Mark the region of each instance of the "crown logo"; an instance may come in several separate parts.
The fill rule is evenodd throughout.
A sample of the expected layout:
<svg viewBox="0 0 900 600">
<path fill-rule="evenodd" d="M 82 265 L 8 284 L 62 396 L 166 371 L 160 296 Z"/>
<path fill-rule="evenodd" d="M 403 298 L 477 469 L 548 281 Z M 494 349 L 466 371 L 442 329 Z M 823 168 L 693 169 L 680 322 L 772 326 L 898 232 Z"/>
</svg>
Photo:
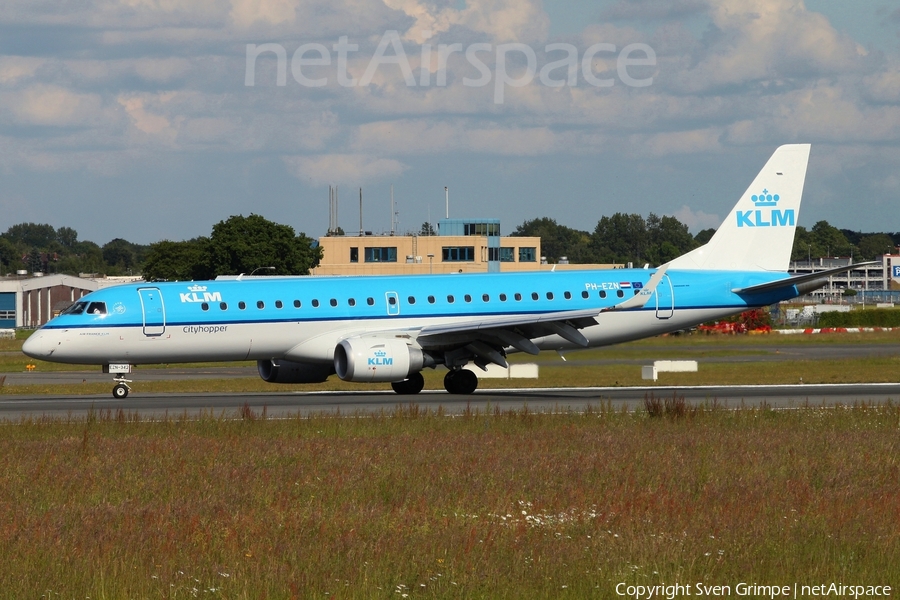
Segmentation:
<svg viewBox="0 0 900 600">
<path fill-rule="evenodd" d="M 385 357 L 386 355 L 386 351 L 380 350 L 376 350 L 373 354 L 377 357 Z"/>
<path fill-rule="evenodd" d="M 756 195 L 752 195 L 751 198 L 755 206 L 776 206 L 781 197 L 777 194 L 771 195 L 767 189 L 763 189 L 762 194 Z"/>
<path fill-rule="evenodd" d="M 190 286 L 188 287 L 189 291 L 194 292 L 204 292 L 207 290 L 207 286 L 203 286 L 195 284 L 195 285 Z"/>
</svg>

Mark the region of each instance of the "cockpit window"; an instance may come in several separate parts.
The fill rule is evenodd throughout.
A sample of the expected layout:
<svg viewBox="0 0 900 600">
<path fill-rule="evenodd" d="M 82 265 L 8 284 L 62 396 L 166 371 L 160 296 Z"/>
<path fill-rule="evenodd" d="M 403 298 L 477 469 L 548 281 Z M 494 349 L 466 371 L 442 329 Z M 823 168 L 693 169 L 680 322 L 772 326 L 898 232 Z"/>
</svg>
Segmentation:
<svg viewBox="0 0 900 600">
<path fill-rule="evenodd" d="M 92 315 L 106 315 L 107 311 L 106 302 L 91 302 L 86 310 L 87 314 Z"/>
<path fill-rule="evenodd" d="M 83 313 L 85 308 L 88 304 L 85 302 L 76 302 L 64 310 L 61 314 L 66 315 L 79 315 Z"/>
</svg>

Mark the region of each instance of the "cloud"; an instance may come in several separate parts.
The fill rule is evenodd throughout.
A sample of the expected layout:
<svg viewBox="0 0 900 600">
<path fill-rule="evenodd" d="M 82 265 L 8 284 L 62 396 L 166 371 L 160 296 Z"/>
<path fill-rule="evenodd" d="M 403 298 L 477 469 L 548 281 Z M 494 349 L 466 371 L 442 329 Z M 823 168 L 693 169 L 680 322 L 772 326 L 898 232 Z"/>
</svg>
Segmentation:
<svg viewBox="0 0 900 600">
<path fill-rule="evenodd" d="M 694 210 L 684 204 L 682 207 L 673 213 L 669 213 L 683 223 L 688 226 L 689 230 L 696 232 L 710 228 L 718 228 L 722 224 L 722 219 L 717 215 L 704 212 L 700 210 Z"/>
<path fill-rule="evenodd" d="M 11 115 L 11 123 L 21 126 L 80 127 L 98 123 L 102 109 L 102 101 L 98 95 L 78 93 L 56 85 L 34 84 L 19 90 L 0 93 L 0 99 Z"/>
<path fill-rule="evenodd" d="M 46 62 L 45 59 L 34 57 L 12 56 L 0 56 L 0 85 L 7 85 L 17 83 L 23 79 L 34 77 L 38 69 Z"/>
<path fill-rule="evenodd" d="M 336 182 L 348 182 L 355 185 L 386 180 L 400 175 L 409 167 L 395 159 L 378 158 L 359 154 L 330 154 L 318 156 L 291 156 L 283 159 L 291 174 L 299 179 L 304 180 L 315 186 L 321 186 Z"/>
</svg>

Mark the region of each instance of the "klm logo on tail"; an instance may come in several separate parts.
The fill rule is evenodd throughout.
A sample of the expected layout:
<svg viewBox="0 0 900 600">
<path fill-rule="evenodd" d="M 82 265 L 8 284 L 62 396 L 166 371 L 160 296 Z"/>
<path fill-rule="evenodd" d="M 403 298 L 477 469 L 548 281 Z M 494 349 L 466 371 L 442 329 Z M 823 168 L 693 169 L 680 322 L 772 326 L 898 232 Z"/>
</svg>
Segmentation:
<svg viewBox="0 0 900 600">
<path fill-rule="evenodd" d="M 795 226 L 795 209 L 778 210 L 776 207 L 781 197 L 777 194 L 770 194 L 765 188 L 761 194 L 750 197 L 756 208 L 752 210 L 736 210 L 737 227 L 768 227 Z"/>
</svg>

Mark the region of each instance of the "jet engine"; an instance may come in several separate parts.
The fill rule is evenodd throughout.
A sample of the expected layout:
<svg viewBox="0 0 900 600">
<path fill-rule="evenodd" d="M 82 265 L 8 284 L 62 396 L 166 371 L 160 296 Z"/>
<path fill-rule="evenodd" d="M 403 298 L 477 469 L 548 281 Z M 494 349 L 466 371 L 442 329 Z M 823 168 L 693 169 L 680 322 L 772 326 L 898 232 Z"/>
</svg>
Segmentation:
<svg viewBox="0 0 900 600">
<path fill-rule="evenodd" d="M 434 365 L 434 360 L 420 349 L 411 346 L 401 339 L 358 338 L 349 338 L 341 341 L 334 350 L 334 370 L 342 380 L 357 382 L 395 382 L 405 380 L 425 367 Z"/>
<path fill-rule="evenodd" d="M 287 384 L 294 383 L 317 383 L 324 382 L 334 371 L 333 364 L 301 363 L 272 359 L 258 360 L 258 371 L 261 378 L 266 382 Z"/>
</svg>

